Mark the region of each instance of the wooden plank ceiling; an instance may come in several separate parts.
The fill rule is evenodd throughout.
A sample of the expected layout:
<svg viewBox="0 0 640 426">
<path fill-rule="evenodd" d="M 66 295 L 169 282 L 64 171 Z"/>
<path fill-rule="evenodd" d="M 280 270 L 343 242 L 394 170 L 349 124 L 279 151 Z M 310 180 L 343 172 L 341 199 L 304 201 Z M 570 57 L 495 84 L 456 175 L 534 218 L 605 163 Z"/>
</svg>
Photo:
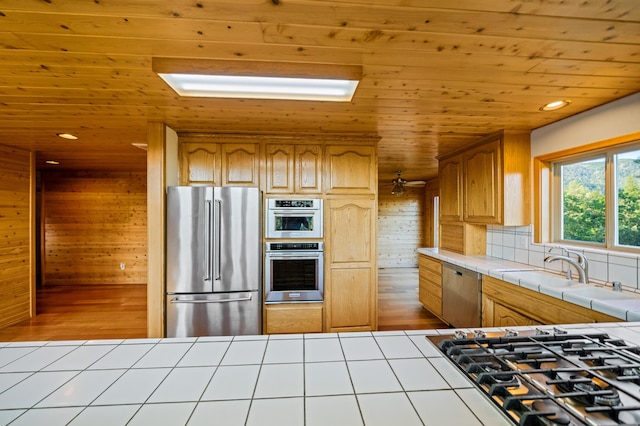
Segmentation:
<svg viewBox="0 0 640 426">
<path fill-rule="evenodd" d="M 273 134 L 363 134 L 379 136 L 379 178 L 392 179 L 399 168 L 407 179 L 426 179 L 437 175 L 437 156 L 499 129 L 533 129 L 625 96 L 640 90 L 640 0 L 242 0 L 222 1 L 200 0 L 1 0 L 0 13 L 0 143 L 38 151 L 39 166 L 47 159 L 57 159 L 65 168 L 144 169 L 145 153 L 130 144 L 146 142 L 147 121 L 160 119 L 177 131 Z M 363 78 L 351 103 L 180 98 L 151 70 L 152 57 L 362 66 Z M 569 98 L 574 103 L 557 112 L 540 112 L 539 107 L 547 102 Z M 54 136 L 60 131 L 79 135 L 78 141 L 65 141 Z"/>
</svg>

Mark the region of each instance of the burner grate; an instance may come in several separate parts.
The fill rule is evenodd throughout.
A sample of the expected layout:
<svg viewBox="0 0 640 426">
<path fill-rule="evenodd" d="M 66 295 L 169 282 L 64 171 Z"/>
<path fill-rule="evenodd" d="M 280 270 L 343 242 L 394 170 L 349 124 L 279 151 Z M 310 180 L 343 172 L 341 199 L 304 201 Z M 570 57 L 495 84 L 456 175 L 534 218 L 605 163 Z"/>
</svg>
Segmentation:
<svg viewBox="0 0 640 426">
<path fill-rule="evenodd" d="M 605 333 L 571 335 L 566 333 L 505 335 L 489 336 L 477 333 L 469 336 L 459 332 L 454 339 L 430 337 L 455 365 L 460 369 L 497 405 L 518 425 L 560 424 L 583 425 L 640 424 L 640 347 L 630 346 L 621 339 L 612 339 Z"/>
</svg>

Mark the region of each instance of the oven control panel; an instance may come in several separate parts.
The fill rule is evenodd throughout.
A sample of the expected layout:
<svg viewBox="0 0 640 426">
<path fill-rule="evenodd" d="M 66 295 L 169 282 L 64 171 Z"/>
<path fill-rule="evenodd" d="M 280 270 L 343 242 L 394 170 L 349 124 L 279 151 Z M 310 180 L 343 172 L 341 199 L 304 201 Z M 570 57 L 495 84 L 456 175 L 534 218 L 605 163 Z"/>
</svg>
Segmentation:
<svg viewBox="0 0 640 426">
<path fill-rule="evenodd" d="M 271 242 L 267 243 L 266 250 L 269 251 L 323 251 L 323 242 Z"/>
<path fill-rule="evenodd" d="M 273 201 L 276 208 L 315 208 L 314 204 L 314 200 L 308 200 L 310 199 L 305 200 L 283 199 L 278 199 Z"/>
</svg>

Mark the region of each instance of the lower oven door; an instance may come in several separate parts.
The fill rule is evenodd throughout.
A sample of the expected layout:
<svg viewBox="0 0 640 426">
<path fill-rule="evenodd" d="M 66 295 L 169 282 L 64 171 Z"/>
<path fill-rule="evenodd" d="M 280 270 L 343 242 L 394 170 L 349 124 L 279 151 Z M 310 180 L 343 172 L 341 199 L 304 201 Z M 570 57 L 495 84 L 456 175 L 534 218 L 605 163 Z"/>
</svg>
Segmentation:
<svg viewBox="0 0 640 426">
<path fill-rule="evenodd" d="M 324 259 L 323 252 L 277 252 L 273 253 L 267 252 L 265 266 L 266 299 L 266 303 L 297 302 L 315 302 L 323 300 L 323 277 Z"/>
</svg>

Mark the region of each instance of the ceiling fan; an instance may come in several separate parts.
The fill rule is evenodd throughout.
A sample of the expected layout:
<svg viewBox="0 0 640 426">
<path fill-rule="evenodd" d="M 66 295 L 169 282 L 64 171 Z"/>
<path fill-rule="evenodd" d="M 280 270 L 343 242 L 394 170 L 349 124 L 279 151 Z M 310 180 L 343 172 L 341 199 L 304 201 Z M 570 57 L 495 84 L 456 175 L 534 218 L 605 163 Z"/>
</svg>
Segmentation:
<svg viewBox="0 0 640 426">
<path fill-rule="evenodd" d="M 391 193 L 395 195 L 400 195 L 404 193 L 404 186 L 411 187 L 423 187 L 427 182 L 419 180 L 413 181 L 408 181 L 401 178 L 401 171 L 397 171 L 397 178 L 392 180 L 393 187 L 392 188 Z"/>
</svg>

